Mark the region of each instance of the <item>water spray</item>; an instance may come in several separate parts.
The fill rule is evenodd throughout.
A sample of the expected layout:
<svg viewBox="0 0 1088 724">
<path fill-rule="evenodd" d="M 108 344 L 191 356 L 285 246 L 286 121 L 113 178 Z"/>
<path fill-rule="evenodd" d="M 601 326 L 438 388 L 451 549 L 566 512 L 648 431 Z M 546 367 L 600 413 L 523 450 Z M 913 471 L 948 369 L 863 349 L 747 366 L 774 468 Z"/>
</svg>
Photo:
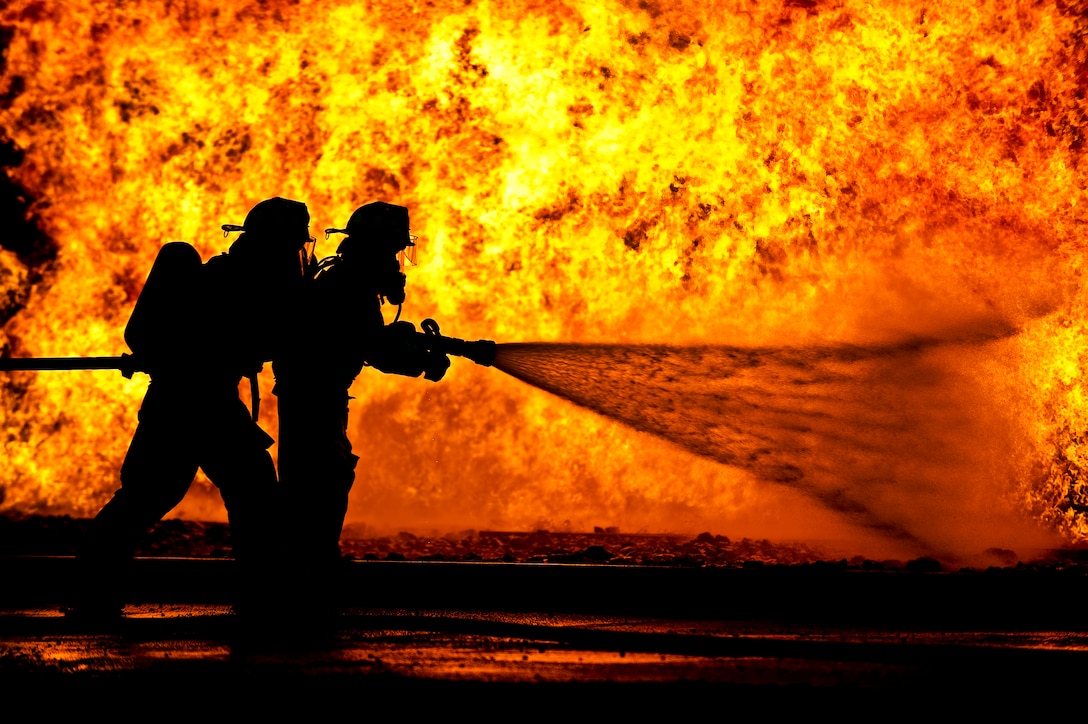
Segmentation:
<svg viewBox="0 0 1088 724">
<path fill-rule="evenodd" d="M 442 335 L 435 320 L 425 319 L 418 330 L 405 321 L 388 326 L 409 346 L 469 359 L 635 429 L 669 441 L 694 454 L 752 474 L 754 479 L 794 489 L 856 524 L 928 555 L 966 550 L 984 535 L 1000 535 L 1012 525 L 999 509 L 1001 481 L 1013 443 L 1003 417 L 963 372 L 965 355 L 1014 334 L 1014 329 L 999 325 L 928 339 L 907 339 L 894 344 L 758 348 L 720 346 L 621 345 L 471 341 Z M 117 369 L 127 376 L 143 369 L 134 355 L 109 357 L 0 359 L 0 371 L 35 370 Z"/>
</svg>

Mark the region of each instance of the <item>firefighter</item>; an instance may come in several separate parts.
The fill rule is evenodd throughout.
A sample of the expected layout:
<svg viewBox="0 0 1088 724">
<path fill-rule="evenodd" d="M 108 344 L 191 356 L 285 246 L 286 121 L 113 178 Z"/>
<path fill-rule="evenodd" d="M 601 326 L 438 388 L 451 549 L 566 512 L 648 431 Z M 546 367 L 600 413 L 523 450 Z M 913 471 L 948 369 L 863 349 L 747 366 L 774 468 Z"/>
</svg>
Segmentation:
<svg viewBox="0 0 1088 724">
<path fill-rule="evenodd" d="M 307 583 L 295 588 L 315 595 L 317 604 L 333 595 L 326 588 L 329 571 L 341 560 L 340 538 L 358 460 L 347 433 L 349 389 L 365 365 L 380 371 L 439 380 L 451 364 L 447 356 L 438 352 L 401 350 L 387 333 L 382 308 L 385 303 L 400 307 L 405 299 L 404 256 L 414 245 L 407 208 L 378 201 L 361 206 L 353 212 L 344 228 L 328 228 L 325 234 L 345 234 L 334 255 L 317 262 L 300 310 L 306 310 L 304 318 L 293 324 L 293 341 L 273 362 L 279 422 L 278 447 L 279 475 L 295 526 L 292 548 Z"/>
<path fill-rule="evenodd" d="M 183 500 L 199 468 L 218 487 L 228 513 L 233 552 L 245 582 L 253 580 L 270 535 L 277 472 L 268 449 L 274 440 L 256 424 L 257 396 L 250 411 L 238 393 L 242 377 L 254 379 L 264 363 L 274 358 L 281 340 L 282 322 L 297 301 L 308 265 L 309 213 L 304 203 L 276 197 L 254 205 L 242 225 L 223 225 L 223 232 L 242 231 L 229 250 L 202 263 L 196 249 L 184 242 L 172 242 L 161 249 L 124 333 L 137 365 L 151 377 L 138 414 L 138 423 L 120 472 L 120 487 L 93 520 L 77 556 L 80 574 L 71 615 L 109 618 L 118 614 L 123 603 L 124 570 L 145 533 Z"/>
</svg>

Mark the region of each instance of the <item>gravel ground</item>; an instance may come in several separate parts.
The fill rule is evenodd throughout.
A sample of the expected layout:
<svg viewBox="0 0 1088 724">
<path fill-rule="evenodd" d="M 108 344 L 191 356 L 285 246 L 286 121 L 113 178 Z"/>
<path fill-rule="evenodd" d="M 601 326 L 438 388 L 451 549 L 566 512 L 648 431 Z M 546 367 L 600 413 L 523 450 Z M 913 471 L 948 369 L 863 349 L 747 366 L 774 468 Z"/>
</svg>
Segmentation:
<svg viewBox="0 0 1088 724">
<path fill-rule="evenodd" d="M 1014 551 L 995 548 L 982 551 L 970 563 L 941 561 L 926 556 L 909 560 L 872 560 L 860 555 L 848 555 L 809 544 L 776 542 L 764 539 L 735 539 L 705 532 L 695 536 L 623 533 L 614 529 L 597 529 L 592 532 L 561 532 L 542 530 L 527 532 L 467 530 L 431 536 L 402 532 L 395 535 L 375 536 L 347 527 L 341 544 L 347 558 L 362 560 L 536 563 L 573 563 L 730 568 L 820 565 L 843 569 L 929 571 L 953 571 L 966 566 L 973 569 L 1006 568 L 1088 568 L 1088 550 L 1051 550 L 1023 556 Z M 65 516 L 29 515 L 10 512 L 0 515 L 0 555 L 31 555 L 72 556 L 90 520 Z M 138 556 L 225 558 L 232 556 L 227 524 L 171 519 L 155 525 L 137 552 Z"/>
</svg>

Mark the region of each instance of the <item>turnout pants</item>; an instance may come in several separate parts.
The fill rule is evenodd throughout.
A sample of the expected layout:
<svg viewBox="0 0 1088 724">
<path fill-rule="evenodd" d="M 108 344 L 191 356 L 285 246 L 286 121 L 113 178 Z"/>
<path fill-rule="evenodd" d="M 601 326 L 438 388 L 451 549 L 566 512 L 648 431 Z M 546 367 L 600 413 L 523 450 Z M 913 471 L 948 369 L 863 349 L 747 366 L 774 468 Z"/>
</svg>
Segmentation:
<svg viewBox="0 0 1088 724">
<path fill-rule="evenodd" d="M 149 529 L 180 503 L 193 481 L 199 467 L 218 488 L 228 513 L 233 552 L 237 561 L 247 567 L 255 566 L 269 544 L 276 483 L 275 467 L 268 450 L 273 441 L 255 422 L 234 387 L 211 390 L 184 385 L 169 385 L 152 381 L 141 407 L 139 421 L 120 472 L 121 487 L 92 521 L 88 537 L 78 554 L 81 565 L 83 594 L 97 590 L 101 599 L 112 595 L 119 600 L 124 568 Z"/>
<path fill-rule="evenodd" d="M 348 412 L 348 397 L 346 391 L 342 395 L 278 394 L 279 434 L 279 471 L 286 501 L 292 511 L 297 533 L 292 548 L 295 555 L 310 562 L 335 563 L 341 556 L 339 541 L 348 507 L 349 494 L 353 485 L 358 457 L 352 453 L 352 446 L 347 434 Z"/>
</svg>

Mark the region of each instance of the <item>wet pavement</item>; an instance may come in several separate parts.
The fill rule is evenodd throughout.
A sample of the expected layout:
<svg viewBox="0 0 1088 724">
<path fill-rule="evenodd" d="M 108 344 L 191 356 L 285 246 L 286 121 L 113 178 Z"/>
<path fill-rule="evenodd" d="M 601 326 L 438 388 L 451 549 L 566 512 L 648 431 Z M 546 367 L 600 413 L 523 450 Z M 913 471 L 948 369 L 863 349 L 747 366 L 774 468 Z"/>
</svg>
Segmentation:
<svg viewBox="0 0 1088 724">
<path fill-rule="evenodd" d="M 329 629 L 299 637 L 291 620 L 272 620 L 248 627 L 234 615 L 226 598 L 233 569 L 228 560 L 138 560 L 135 590 L 121 620 L 94 624 L 64 617 L 60 600 L 72 562 L 64 558 L 0 560 L 0 571 L 9 583 L 0 599 L 0 685 L 11 695 L 48 691 L 61 703 L 169 697 L 173 707 L 199 709 L 224 700 L 269 708 L 313 705 L 373 706 L 377 701 L 439 713 L 483 702 L 556 715 L 575 710 L 643 715 L 657 708 L 673 713 L 726 701 L 773 707 L 827 703 L 839 707 L 891 696 L 907 705 L 916 694 L 989 696 L 996 702 L 1012 691 L 1079 689 L 1088 669 L 1088 629 L 1079 610 L 1088 582 L 1084 574 L 950 574 L 844 575 L 842 571 L 805 569 L 716 571 L 585 566 L 360 562 L 344 570 L 345 606 Z"/>
</svg>

